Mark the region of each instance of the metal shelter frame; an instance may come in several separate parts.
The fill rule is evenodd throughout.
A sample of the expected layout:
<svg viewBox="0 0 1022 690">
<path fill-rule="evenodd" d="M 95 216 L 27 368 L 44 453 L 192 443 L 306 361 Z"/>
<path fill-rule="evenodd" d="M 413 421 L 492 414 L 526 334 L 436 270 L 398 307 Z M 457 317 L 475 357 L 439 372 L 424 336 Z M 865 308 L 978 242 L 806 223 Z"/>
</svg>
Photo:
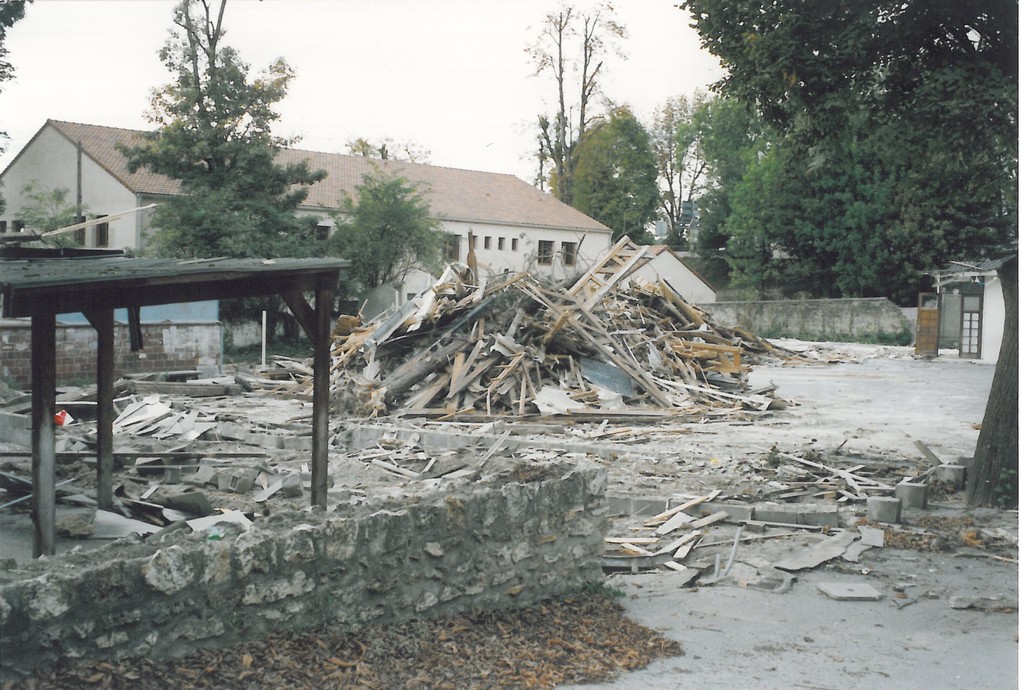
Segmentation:
<svg viewBox="0 0 1022 690">
<path fill-rule="evenodd" d="M 55 554 L 56 538 L 55 462 L 56 352 L 56 314 L 82 312 L 97 332 L 97 502 L 103 510 L 113 506 L 114 332 L 114 309 L 125 308 L 134 315 L 143 306 L 280 294 L 313 344 L 313 423 L 311 504 L 326 506 L 329 409 L 329 354 L 332 302 L 340 271 L 350 263 L 340 259 L 248 259 L 160 260 L 111 257 L 108 253 L 98 258 L 78 255 L 67 258 L 0 259 L 0 315 L 4 318 L 31 318 L 32 413 L 32 514 L 34 529 L 34 557 Z M 306 292 L 315 295 L 312 305 L 305 299 Z"/>
</svg>

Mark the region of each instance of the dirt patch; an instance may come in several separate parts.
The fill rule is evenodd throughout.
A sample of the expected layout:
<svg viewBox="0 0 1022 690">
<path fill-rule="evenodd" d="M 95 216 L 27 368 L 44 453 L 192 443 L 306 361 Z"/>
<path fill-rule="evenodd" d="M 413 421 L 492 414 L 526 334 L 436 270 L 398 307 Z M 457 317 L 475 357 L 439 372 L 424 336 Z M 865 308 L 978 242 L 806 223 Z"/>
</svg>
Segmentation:
<svg viewBox="0 0 1022 690">
<path fill-rule="evenodd" d="M 42 690 L 50 688 L 104 688 L 140 690 L 173 687 L 183 690 L 206 688 L 221 690 L 263 688 L 373 688 L 386 689 L 551 688 L 564 683 L 583 683 L 611 679 L 623 671 L 644 667 L 654 659 L 682 655 L 680 644 L 626 618 L 611 590 L 600 589 L 518 610 L 466 614 L 439 619 L 386 626 L 373 626 L 355 633 L 341 634 L 324 627 L 301 633 L 278 633 L 259 641 L 224 649 L 205 649 L 172 661 L 156 662 L 143 659 L 70 665 L 4 686 L 4 690 Z"/>
</svg>

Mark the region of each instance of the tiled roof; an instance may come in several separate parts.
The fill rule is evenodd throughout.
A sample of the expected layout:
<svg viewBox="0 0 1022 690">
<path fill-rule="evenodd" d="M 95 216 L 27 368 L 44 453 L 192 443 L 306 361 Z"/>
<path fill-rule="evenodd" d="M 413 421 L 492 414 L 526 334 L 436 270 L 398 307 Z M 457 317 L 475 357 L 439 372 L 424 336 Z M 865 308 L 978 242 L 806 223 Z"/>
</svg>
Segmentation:
<svg viewBox="0 0 1022 690">
<path fill-rule="evenodd" d="M 512 175 L 467 170 L 395 161 L 383 161 L 356 156 L 285 149 L 279 155 L 278 162 L 285 164 L 307 160 L 310 168 L 326 170 L 327 178 L 312 187 L 304 206 L 316 208 L 337 208 L 345 194 L 352 195 L 364 176 L 377 169 L 396 174 L 421 185 L 435 218 L 449 220 L 610 232 L 604 225 Z M 138 141 L 142 131 L 49 120 L 47 124 L 74 142 L 81 141 L 84 153 L 136 194 L 173 195 L 179 192 L 179 182 L 141 169 L 129 174 L 124 156 L 117 149 L 117 143 L 130 144 Z"/>
</svg>

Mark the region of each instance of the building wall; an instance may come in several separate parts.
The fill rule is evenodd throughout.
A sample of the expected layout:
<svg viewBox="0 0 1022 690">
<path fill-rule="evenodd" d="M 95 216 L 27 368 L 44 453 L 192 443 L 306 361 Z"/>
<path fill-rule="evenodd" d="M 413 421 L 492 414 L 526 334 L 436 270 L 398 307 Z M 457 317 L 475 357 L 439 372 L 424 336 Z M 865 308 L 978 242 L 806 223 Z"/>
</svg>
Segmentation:
<svg viewBox="0 0 1022 690">
<path fill-rule="evenodd" d="M 219 322 L 187 323 L 165 323 L 142 324 L 144 349 L 139 352 L 130 352 L 127 325 L 115 325 L 114 341 L 115 377 L 136 373 L 201 370 L 211 375 L 219 374 L 222 366 L 222 326 Z M 81 381 L 95 382 L 96 373 L 97 333 L 90 324 L 58 324 L 56 328 L 56 375 L 58 385 Z M 31 324 L 29 319 L 0 320 L 0 375 L 26 391 L 31 386 Z"/>
<path fill-rule="evenodd" d="M 206 534 L 179 530 L 138 543 L 123 539 L 101 550 L 76 552 L 34 561 L 0 575 L 0 675 L 48 667 L 62 659 L 172 658 L 202 647 L 225 646 L 242 640 L 257 639 L 274 630 L 299 630 L 327 622 L 339 632 L 372 622 L 395 622 L 458 612 L 524 606 L 603 581 L 601 562 L 608 509 L 605 470 L 588 463 L 512 467 L 481 482 L 449 487 L 412 505 L 377 503 L 360 506 L 337 505 L 333 511 L 276 512 L 243 532 L 229 526 L 221 540 L 209 540 Z"/>
<path fill-rule="evenodd" d="M 999 354 L 1005 321 L 1005 306 L 1001 280 L 996 277 L 987 277 L 985 281 L 983 297 L 981 360 L 989 362 L 996 362 L 999 358 Z"/>
<path fill-rule="evenodd" d="M 654 282 L 663 279 L 684 297 L 687 302 L 697 304 L 708 304 L 716 302 L 716 292 L 673 255 L 668 252 L 663 252 L 651 261 L 647 263 L 636 271 L 635 275 L 649 282 Z"/>
<path fill-rule="evenodd" d="M 39 191 L 46 192 L 62 188 L 67 190 L 67 200 L 70 206 L 75 203 L 77 194 L 77 154 L 76 145 L 50 127 L 44 127 L 36 138 L 12 163 L 0 178 L 7 207 L 0 219 L 7 221 L 8 233 L 13 229 L 15 221 L 21 219 L 21 212 L 30 202 L 21 194 L 26 184 L 38 181 Z M 134 194 L 87 156 L 82 155 L 82 198 L 84 215 L 90 219 L 100 215 L 117 213 L 139 206 Z M 136 247 L 138 219 L 133 214 L 110 221 L 108 246 L 113 249 Z M 96 247 L 96 228 L 89 228 L 86 232 L 86 247 Z"/>
</svg>

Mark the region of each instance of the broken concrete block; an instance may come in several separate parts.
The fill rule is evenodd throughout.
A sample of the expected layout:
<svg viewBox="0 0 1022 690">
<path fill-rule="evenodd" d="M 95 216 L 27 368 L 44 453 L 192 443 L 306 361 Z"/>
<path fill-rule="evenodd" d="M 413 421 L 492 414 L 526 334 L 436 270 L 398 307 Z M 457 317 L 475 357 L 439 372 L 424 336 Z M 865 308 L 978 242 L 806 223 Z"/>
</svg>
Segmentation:
<svg viewBox="0 0 1022 690">
<path fill-rule="evenodd" d="M 940 465 L 935 468 L 931 476 L 933 480 L 942 482 L 953 485 L 956 489 L 960 490 L 964 488 L 965 484 L 965 467 L 962 465 Z"/>
<path fill-rule="evenodd" d="M 220 473 L 215 468 L 208 466 L 199 466 L 196 472 L 186 480 L 186 483 L 193 484 L 200 486 L 211 485 L 218 485 L 218 478 Z"/>
<path fill-rule="evenodd" d="M 301 476 L 297 474 L 288 474 L 283 477 L 282 482 L 281 492 L 285 497 L 294 498 L 301 497 L 303 493 Z"/>
<path fill-rule="evenodd" d="M 255 485 L 255 479 L 242 473 L 234 473 L 229 479 L 230 490 L 239 493 L 247 493 L 253 489 Z"/>
<path fill-rule="evenodd" d="M 213 509 L 206 496 L 202 492 L 196 491 L 188 491 L 175 496 L 168 496 L 155 499 L 158 503 L 167 507 L 196 515 L 203 516 L 209 515 L 213 513 Z"/>
<path fill-rule="evenodd" d="M 902 504 L 900 499 L 895 497 L 881 496 L 871 496 L 867 498 L 867 515 L 869 520 L 874 522 L 895 523 L 900 522 Z"/>
<path fill-rule="evenodd" d="M 830 598 L 839 601 L 878 601 L 883 597 L 882 593 L 871 586 L 863 583 L 852 583 L 844 582 L 836 583 L 832 582 L 830 583 L 818 583 L 818 589 Z"/>
<path fill-rule="evenodd" d="M 1018 599 L 1002 595 L 982 597 L 972 596 L 951 595 L 949 598 L 949 604 L 951 609 L 973 609 L 990 611 L 1007 610 L 1018 610 Z"/>
<path fill-rule="evenodd" d="M 924 509 L 927 507 L 928 485 L 923 482 L 910 482 L 906 480 L 899 483 L 895 486 L 895 497 L 901 500 L 903 508 L 915 508 Z"/>
</svg>

